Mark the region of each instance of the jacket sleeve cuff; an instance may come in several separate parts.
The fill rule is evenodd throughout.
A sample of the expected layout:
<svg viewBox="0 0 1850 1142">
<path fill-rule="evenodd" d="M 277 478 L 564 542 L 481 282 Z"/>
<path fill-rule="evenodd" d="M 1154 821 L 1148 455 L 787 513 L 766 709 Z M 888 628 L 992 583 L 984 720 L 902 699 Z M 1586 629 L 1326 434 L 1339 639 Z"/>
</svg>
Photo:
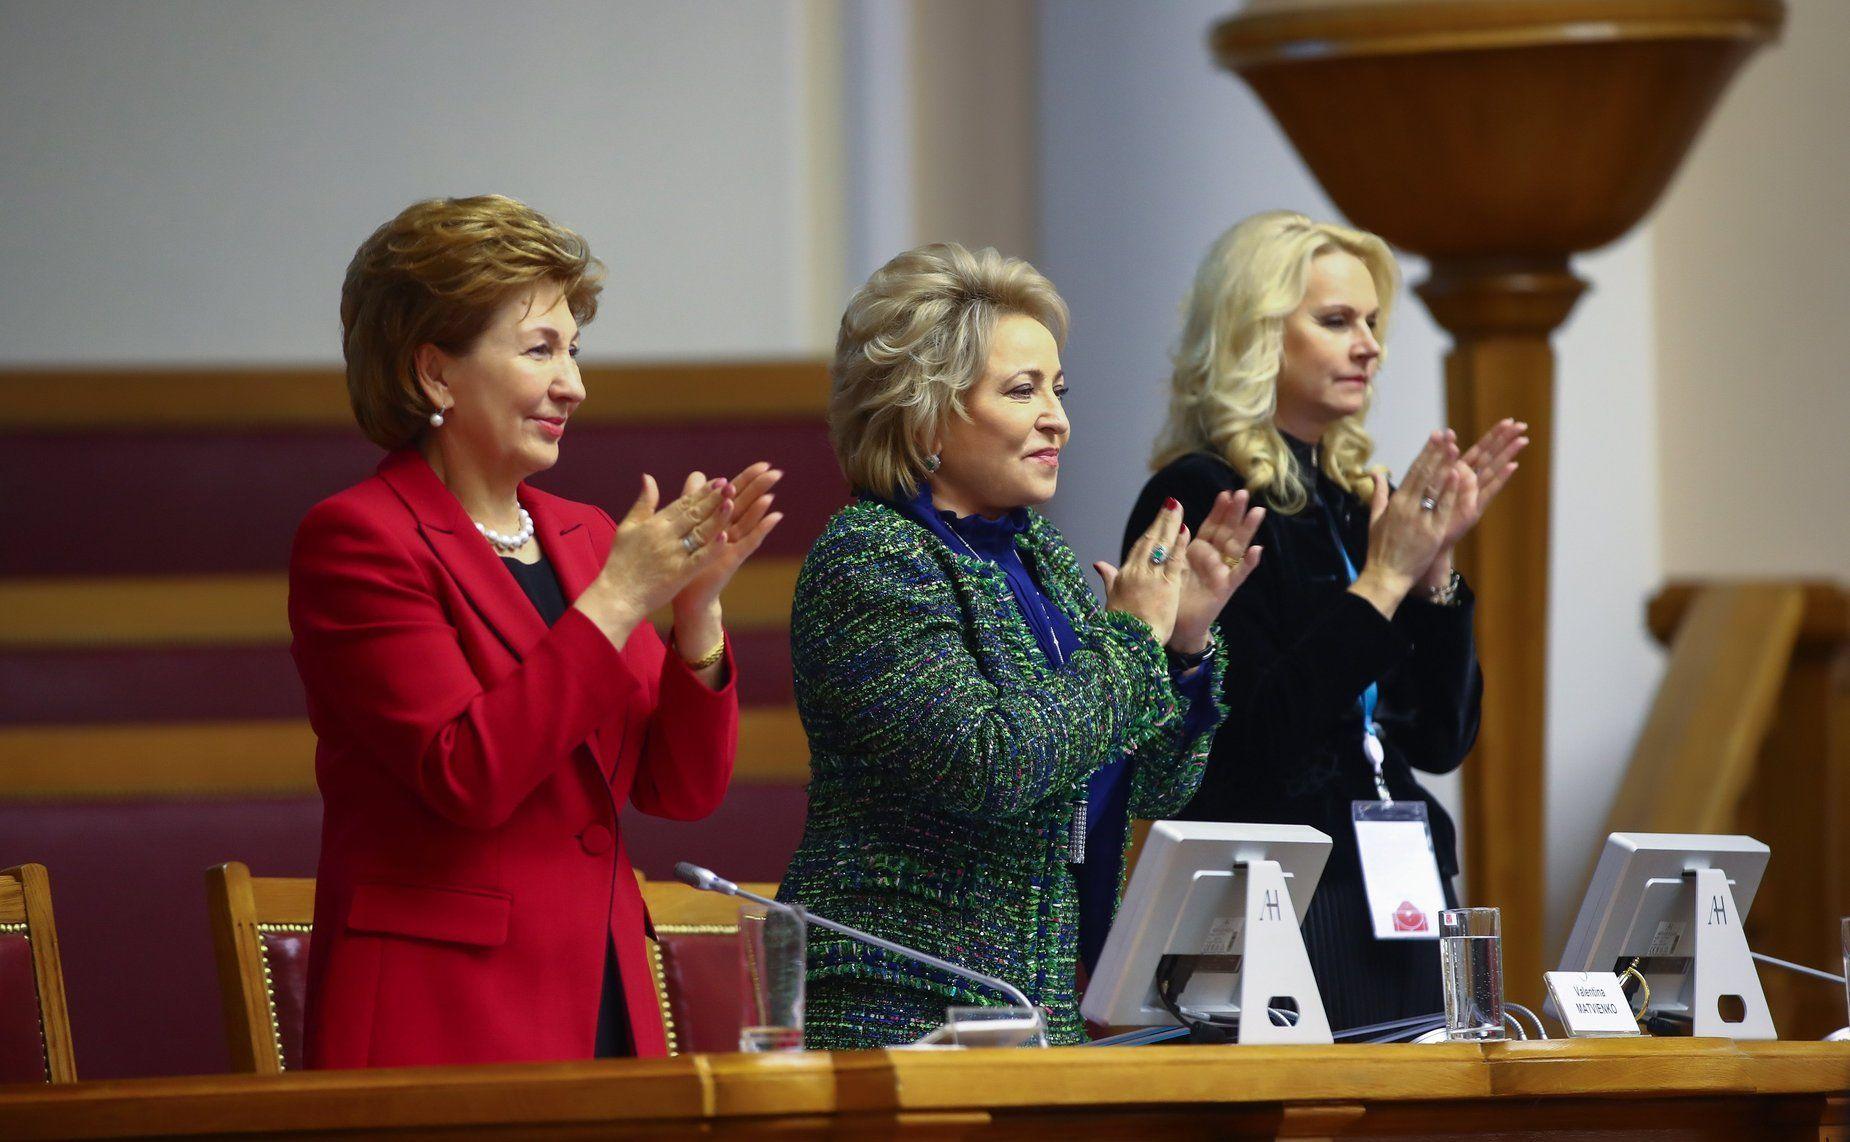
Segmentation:
<svg viewBox="0 0 1850 1142">
<path fill-rule="evenodd" d="M 1146 712 L 1143 722 L 1150 727 L 1165 725 L 1178 714 L 1177 694 L 1168 671 L 1167 658 L 1153 631 L 1143 620 L 1123 612 L 1103 611 L 1096 627 L 1121 648 L 1127 675 L 1124 682 L 1141 687 L 1143 700 L 1138 706 Z"/>
<path fill-rule="evenodd" d="M 1215 651 L 1187 677 L 1174 680 L 1172 684 L 1184 710 L 1182 736 L 1186 741 L 1215 730 L 1227 715 L 1220 694 L 1226 652 L 1224 641 L 1217 637 Z"/>
<path fill-rule="evenodd" d="M 1393 625 L 1412 638 L 1416 644 L 1426 635 L 1471 631 L 1475 609 L 1475 595 L 1468 582 L 1460 578 L 1458 590 L 1452 602 L 1445 605 L 1435 604 L 1424 598 L 1422 592 L 1411 593 L 1396 613 Z"/>
<path fill-rule="evenodd" d="M 723 706 L 737 703 L 736 685 L 738 674 L 731 637 L 728 632 L 724 636 L 724 652 L 721 659 L 723 684 L 716 688 L 707 685 L 677 652 L 671 639 L 665 640 L 664 657 L 661 675 L 661 691 L 664 701 L 684 702 L 693 706 Z"/>
</svg>

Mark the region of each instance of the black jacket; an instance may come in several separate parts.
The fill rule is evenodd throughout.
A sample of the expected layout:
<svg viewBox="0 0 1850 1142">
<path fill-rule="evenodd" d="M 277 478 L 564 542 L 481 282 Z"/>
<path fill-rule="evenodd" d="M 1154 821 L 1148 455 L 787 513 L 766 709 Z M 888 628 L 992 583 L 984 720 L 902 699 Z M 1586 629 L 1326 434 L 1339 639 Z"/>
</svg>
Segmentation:
<svg viewBox="0 0 1850 1142">
<path fill-rule="evenodd" d="M 1457 872 L 1455 828 L 1448 815 L 1416 781 L 1412 769 L 1442 774 L 1459 767 L 1477 735 L 1482 684 L 1473 642 L 1473 595 L 1463 586 L 1454 605 L 1438 607 L 1411 594 L 1389 622 L 1368 601 L 1347 592 L 1348 576 L 1334 544 L 1327 512 L 1333 507 L 1337 529 L 1357 570 L 1366 564 L 1368 507 L 1318 472 L 1312 502 L 1295 516 L 1270 510 L 1254 541 L 1264 549 L 1260 564 L 1222 611 L 1219 628 L 1229 650 L 1225 686 L 1229 716 L 1215 739 L 1203 785 L 1182 815 L 1183 819 L 1308 824 L 1328 833 L 1335 842 L 1325 877 L 1361 877 L 1349 812 L 1352 800 L 1375 800 L 1372 769 L 1362 749 L 1360 698 L 1369 682 L 1379 683 L 1376 720 L 1382 728 L 1387 783 L 1396 800 L 1426 800 L 1441 874 L 1448 878 Z M 1194 452 L 1167 465 L 1146 484 L 1130 516 L 1124 548 L 1147 527 L 1166 497 L 1177 499 L 1194 534 L 1220 491 L 1242 488 L 1240 474 L 1216 455 Z M 1292 440 L 1303 470 L 1312 472 L 1310 448 Z"/>
</svg>

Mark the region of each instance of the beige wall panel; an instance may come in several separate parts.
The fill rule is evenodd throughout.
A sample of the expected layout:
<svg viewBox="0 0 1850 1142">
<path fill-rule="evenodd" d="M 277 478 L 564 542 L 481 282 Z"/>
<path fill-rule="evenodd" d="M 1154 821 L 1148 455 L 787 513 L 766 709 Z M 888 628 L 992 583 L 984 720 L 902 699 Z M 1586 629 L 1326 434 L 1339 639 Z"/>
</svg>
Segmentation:
<svg viewBox="0 0 1850 1142">
<path fill-rule="evenodd" d="M 1032 259 L 1036 254 L 1037 206 L 1037 28 L 1034 5 L 1023 0 L 916 0 L 913 7 L 914 169 L 918 233 L 923 241 L 955 240 L 973 248 L 992 245 L 1007 254 Z"/>
<path fill-rule="evenodd" d="M 1806 573 L 1843 579 L 1850 568 L 1850 513 L 1843 498 L 1850 476 L 1850 393 L 1846 391 L 1843 329 L 1850 306 L 1850 137 L 1842 124 L 1850 100 L 1850 72 L 1843 67 L 1843 46 L 1850 43 L 1850 5 L 1834 0 L 1792 0 L 1785 38 L 1775 50 L 1750 65 L 1722 106 L 1656 218 L 1653 234 L 1664 569 L 1667 578 Z"/>
</svg>

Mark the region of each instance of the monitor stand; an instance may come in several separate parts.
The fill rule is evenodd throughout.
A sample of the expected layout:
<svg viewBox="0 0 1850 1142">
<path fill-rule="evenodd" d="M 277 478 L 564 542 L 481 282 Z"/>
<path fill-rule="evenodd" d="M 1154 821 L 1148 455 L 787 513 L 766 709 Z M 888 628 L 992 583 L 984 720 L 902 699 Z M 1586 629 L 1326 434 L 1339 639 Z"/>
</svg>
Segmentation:
<svg viewBox="0 0 1850 1142">
<path fill-rule="evenodd" d="M 1332 1044 L 1332 1034 L 1303 940 L 1300 923 L 1279 864 L 1273 860 L 1237 861 L 1234 872 L 1245 875 L 1245 905 L 1238 998 L 1241 1013 L 1237 1041 L 1243 1044 Z M 1274 1000 L 1285 1000 L 1296 1007 L 1298 1017 L 1292 1026 L 1278 1026 L 1268 1015 Z"/>
<path fill-rule="evenodd" d="M 1778 1038 L 1724 870 L 1707 868 L 1695 870 L 1694 956 L 1691 1007 L 1693 1035 L 1749 1040 L 1772 1040 Z"/>
</svg>

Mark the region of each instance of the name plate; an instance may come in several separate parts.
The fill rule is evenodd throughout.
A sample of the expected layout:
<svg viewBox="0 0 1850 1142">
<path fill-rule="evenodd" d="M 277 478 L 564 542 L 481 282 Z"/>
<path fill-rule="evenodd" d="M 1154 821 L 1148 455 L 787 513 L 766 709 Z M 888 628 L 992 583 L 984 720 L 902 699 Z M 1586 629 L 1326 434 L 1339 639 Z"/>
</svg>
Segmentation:
<svg viewBox="0 0 1850 1142">
<path fill-rule="evenodd" d="M 1617 974 L 1609 972 L 1546 972 L 1545 979 L 1556 1013 L 1561 1017 L 1570 1037 L 1609 1037 L 1641 1034 Z"/>
</svg>

